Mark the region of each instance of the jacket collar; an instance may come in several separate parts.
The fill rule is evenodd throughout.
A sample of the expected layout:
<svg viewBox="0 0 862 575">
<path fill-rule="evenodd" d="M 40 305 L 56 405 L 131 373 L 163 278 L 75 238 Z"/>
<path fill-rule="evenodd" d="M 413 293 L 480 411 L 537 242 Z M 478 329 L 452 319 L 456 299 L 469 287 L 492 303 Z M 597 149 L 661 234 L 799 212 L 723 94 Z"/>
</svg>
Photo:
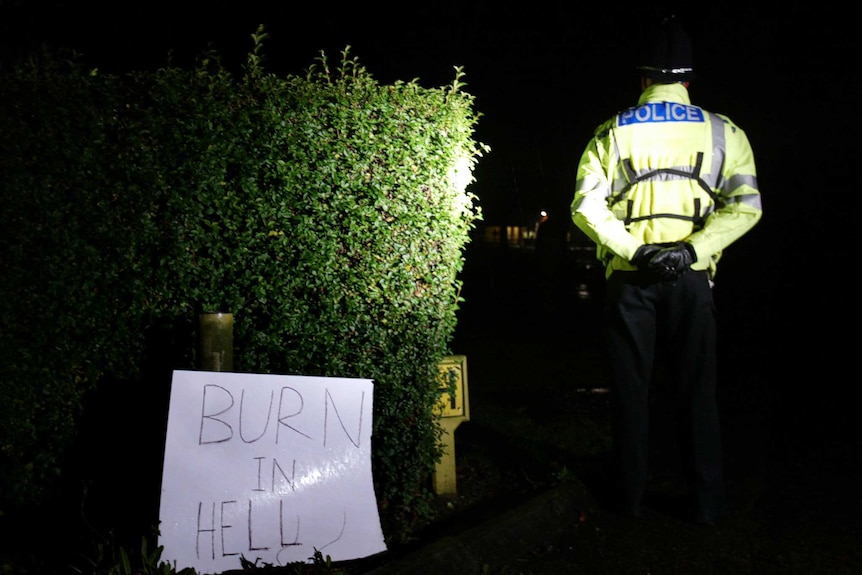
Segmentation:
<svg viewBox="0 0 862 575">
<path fill-rule="evenodd" d="M 638 106 L 648 102 L 659 102 L 664 101 L 682 103 L 687 105 L 691 103 L 687 88 L 681 83 L 675 83 L 665 84 L 657 83 L 649 86 L 642 92 L 638 101 Z"/>
</svg>

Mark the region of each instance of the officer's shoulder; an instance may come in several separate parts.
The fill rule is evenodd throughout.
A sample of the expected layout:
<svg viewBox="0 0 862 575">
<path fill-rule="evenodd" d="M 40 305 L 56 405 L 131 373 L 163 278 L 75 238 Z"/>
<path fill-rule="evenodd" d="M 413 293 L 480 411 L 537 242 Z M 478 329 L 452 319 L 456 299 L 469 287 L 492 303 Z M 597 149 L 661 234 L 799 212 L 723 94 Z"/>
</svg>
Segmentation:
<svg viewBox="0 0 862 575">
<path fill-rule="evenodd" d="M 610 131 L 615 127 L 616 119 L 617 115 L 614 115 L 595 128 L 594 133 L 594 137 L 601 139 L 607 137 Z"/>
<path fill-rule="evenodd" d="M 720 119 L 732 133 L 744 133 L 742 129 L 727 115 L 723 113 L 719 113 L 713 112 L 712 114 Z"/>
</svg>

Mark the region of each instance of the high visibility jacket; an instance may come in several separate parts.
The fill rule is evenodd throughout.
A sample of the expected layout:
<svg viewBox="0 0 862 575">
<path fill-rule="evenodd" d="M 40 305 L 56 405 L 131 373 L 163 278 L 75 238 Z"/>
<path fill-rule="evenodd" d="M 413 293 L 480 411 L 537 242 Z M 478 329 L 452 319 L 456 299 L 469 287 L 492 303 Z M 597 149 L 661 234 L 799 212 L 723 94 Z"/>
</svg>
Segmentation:
<svg viewBox="0 0 862 575">
<path fill-rule="evenodd" d="M 708 270 L 713 277 L 722 251 L 753 227 L 761 219 L 762 211 L 753 153 L 746 134 L 728 118 L 691 105 L 687 88 L 681 84 L 652 84 L 642 92 L 637 106 L 621 112 L 598 127 L 579 161 L 575 194 L 571 206 L 572 221 L 597 245 L 597 256 L 605 266 L 607 277 L 616 270 L 635 270 L 630 261 L 639 247 L 647 243 L 690 242 L 698 258 L 691 268 L 697 270 Z"/>
</svg>

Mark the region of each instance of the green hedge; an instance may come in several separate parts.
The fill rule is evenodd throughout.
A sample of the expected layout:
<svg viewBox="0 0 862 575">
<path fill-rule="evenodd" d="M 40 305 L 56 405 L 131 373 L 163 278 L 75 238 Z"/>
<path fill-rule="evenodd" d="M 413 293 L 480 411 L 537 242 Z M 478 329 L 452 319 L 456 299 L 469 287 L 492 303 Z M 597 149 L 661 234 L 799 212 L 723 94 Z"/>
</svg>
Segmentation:
<svg viewBox="0 0 862 575">
<path fill-rule="evenodd" d="M 475 163 L 487 148 L 472 138 L 479 115 L 456 67 L 452 85 L 426 90 L 413 81 L 380 86 L 345 48 L 334 71 L 323 52 L 303 76 L 278 77 L 263 70 L 261 48 L 265 34 L 259 28 L 254 49 L 241 73 L 226 71 L 213 54 L 205 54 L 193 70 L 174 67 L 115 76 L 85 70 L 49 54 L 17 67 L 0 80 L 0 168 L 3 220 L 0 239 L 0 469 L 0 511 L 49 499 L 62 479 L 89 398 L 104 387 L 127 385 L 153 376 L 147 362 L 158 361 L 148 341 L 169 336 L 171 369 L 195 368 L 196 317 L 205 310 L 234 313 L 234 367 L 237 371 L 370 378 L 375 381 L 373 463 L 384 527 L 390 532 L 423 514 L 430 498 L 428 478 L 440 453 L 440 428 L 433 409 L 438 397 L 436 364 L 447 354 L 457 321 L 463 252 L 481 210 L 467 189 Z"/>
</svg>

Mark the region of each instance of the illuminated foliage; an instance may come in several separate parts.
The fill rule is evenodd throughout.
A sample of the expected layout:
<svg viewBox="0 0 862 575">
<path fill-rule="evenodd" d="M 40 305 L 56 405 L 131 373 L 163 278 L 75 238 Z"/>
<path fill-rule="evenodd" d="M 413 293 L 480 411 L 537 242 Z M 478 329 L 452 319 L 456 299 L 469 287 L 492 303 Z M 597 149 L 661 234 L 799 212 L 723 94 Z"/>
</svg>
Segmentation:
<svg viewBox="0 0 862 575">
<path fill-rule="evenodd" d="M 49 56 L 6 74 L 0 87 L 0 169 L 4 211 L 0 250 L 4 279 L 0 286 L 0 425 L 1 509 L 43 499 L 66 470 L 63 462 L 75 438 L 88 398 L 116 385 L 131 391 L 155 422 L 163 421 L 165 403 L 143 399 L 164 388 L 165 370 L 196 367 L 196 315 L 209 310 L 234 313 L 234 368 L 238 371 L 370 378 L 375 381 L 374 466 L 382 514 L 400 526 L 421 515 L 428 500 L 427 479 L 440 453 L 440 429 L 433 409 L 437 399 L 436 365 L 449 351 L 459 305 L 463 249 L 481 212 L 468 187 L 474 164 L 487 148 L 472 138 L 478 118 L 458 67 L 452 85 L 427 90 L 414 81 L 382 86 L 346 50 L 334 71 L 323 52 L 303 77 L 279 77 L 263 70 L 261 47 L 266 36 L 260 28 L 243 72 L 235 77 L 207 53 L 191 71 L 174 67 L 117 77 L 78 69 Z"/>
</svg>

